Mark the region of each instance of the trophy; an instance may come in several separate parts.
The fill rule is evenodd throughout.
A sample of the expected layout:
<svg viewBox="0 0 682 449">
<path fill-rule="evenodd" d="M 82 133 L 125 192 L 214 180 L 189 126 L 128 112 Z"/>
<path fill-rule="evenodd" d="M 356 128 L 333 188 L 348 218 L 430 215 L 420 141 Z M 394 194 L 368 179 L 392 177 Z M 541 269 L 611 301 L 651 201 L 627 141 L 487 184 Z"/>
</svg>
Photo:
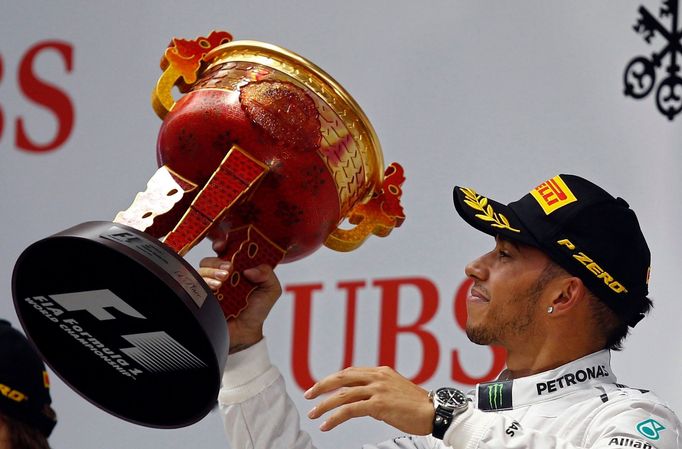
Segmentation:
<svg viewBox="0 0 682 449">
<path fill-rule="evenodd" d="M 189 425 L 204 417 L 214 407 L 228 350 L 227 319 L 239 315 L 255 286 L 240 275 L 244 269 L 267 263 L 272 266 L 306 257 L 324 244 L 334 250 L 349 251 L 359 246 L 370 234 L 386 236 L 405 219 L 400 200 L 404 173 L 396 162 L 384 169 L 381 147 L 372 126 L 352 97 L 326 73 L 300 56 L 277 46 L 253 41 L 234 41 L 228 32 L 216 31 L 194 40 L 173 39 L 161 61 L 162 74 L 152 94 L 152 107 L 162 120 L 157 145 L 158 170 L 127 210 L 119 213 L 112 222 L 96 221 L 83 223 L 32 244 L 20 255 L 14 270 L 12 284 L 15 307 L 25 330 L 52 369 L 74 390 L 100 408 L 125 420 L 150 427 L 171 428 Z M 227 248 L 218 256 L 233 263 L 234 271 L 216 295 L 182 257 L 211 231 L 227 235 Z M 177 86 L 182 96 L 176 101 L 171 91 Z M 338 228 L 346 220 L 353 226 L 348 229 Z"/>
</svg>

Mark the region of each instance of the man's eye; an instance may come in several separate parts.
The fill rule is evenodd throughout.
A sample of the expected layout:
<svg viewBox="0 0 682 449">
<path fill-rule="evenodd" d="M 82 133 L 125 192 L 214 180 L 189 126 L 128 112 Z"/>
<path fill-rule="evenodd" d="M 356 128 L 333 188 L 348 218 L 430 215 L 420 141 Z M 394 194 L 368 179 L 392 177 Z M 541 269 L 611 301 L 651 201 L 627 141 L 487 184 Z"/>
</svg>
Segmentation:
<svg viewBox="0 0 682 449">
<path fill-rule="evenodd" d="M 499 257 L 503 258 L 510 257 L 510 255 L 507 251 L 503 250 L 499 250 L 498 253 Z"/>
</svg>

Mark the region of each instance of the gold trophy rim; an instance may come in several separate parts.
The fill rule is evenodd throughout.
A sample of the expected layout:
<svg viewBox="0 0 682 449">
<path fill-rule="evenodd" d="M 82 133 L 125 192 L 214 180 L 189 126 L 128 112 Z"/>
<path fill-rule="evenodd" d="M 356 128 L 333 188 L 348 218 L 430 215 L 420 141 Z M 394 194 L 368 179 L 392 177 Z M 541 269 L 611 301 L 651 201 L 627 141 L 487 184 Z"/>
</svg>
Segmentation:
<svg viewBox="0 0 682 449">
<path fill-rule="evenodd" d="M 207 71 L 216 64 L 229 60 L 257 63 L 278 70 L 305 86 L 324 100 L 327 104 L 342 120 L 358 145 L 364 160 L 368 163 L 368 180 L 371 185 L 367 192 L 365 200 L 374 192 L 381 188 L 384 176 L 384 164 L 382 148 L 377 135 L 370 121 L 360 106 L 345 88 L 326 72 L 311 61 L 290 50 L 273 44 L 251 40 L 236 40 L 216 47 L 206 54 L 205 59 L 208 63 Z M 336 100 L 340 100 L 341 109 Z M 365 138 L 369 143 L 364 143 Z"/>
</svg>

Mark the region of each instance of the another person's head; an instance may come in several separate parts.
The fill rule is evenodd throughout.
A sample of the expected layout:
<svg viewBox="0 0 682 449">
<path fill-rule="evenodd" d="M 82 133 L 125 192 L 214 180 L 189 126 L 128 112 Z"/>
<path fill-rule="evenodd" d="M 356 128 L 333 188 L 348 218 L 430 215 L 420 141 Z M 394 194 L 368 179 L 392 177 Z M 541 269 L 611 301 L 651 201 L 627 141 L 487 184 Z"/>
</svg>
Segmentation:
<svg viewBox="0 0 682 449">
<path fill-rule="evenodd" d="M 496 248 L 467 265 L 466 273 L 474 282 L 468 304 L 467 335 L 476 343 L 509 345 L 528 343 L 532 337 L 547 330 L 547 326 L 562 324 L 566 328 L 573 326 L 576 332 L 589 332 L 593 341 L 599 341 L 603 348 L 620 349 L 630 327 L 634 327 L 653 305 L 647 296 L 650 265 L 650 253 L 635 214 L 623 199 L 615 198 L 593 183 L 574 175 L 560 175 L 540 184 L 519 200 L 505 205 L 485 197 L 470 188 L 454 187 L 454 200 L 457 211 L 471 226 L 496 238 Z"/>
<path fill-rule="evenodd" d="M 56 424 L 56 415 L 51 406 L 48 375 L 44 363 L 28 340 L 5 320 L 0 320 L 0 449 L 41 449 L 50 448 L 47 440 Z"/>
</svg>

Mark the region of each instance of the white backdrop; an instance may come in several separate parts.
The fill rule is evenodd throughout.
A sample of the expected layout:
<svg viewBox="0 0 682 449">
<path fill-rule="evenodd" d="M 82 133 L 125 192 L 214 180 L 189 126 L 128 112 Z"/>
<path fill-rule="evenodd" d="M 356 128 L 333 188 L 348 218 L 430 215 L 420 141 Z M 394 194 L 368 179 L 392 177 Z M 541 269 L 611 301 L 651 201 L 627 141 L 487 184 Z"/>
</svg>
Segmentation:
<svg viewBox="0 0 682 449">
<path fill-rule="evenodd" d="M 670 121 L 656 109 L 654 94 L 638 102 L 623 95 L 623 71 L 631 58 L 661 50 L 665 42 L 656 35 L 649 46 L 633 29 L 641 4 L 657 16 L 660 0 L 550 1 L 544 0 L 490 1 L 436 0 L 428 2 L 350 0 L 342 2 L 303 0 L 286 2 L 245 0 L 190 2 L 166 1 L 70 2 L 4 1 L 0 18 L 0 178 L 3 231 L 0 241 L 0 315 L 18 323 L 11 301 L 10 278 L 15 259 L 32 242 L 86 220 L 109 220 L 128 205 L 155 170 L 155 142 L 160 123 L 149 105 L 149 94 L 160 73 L 158 62 L 171 37 L 195 38 L 216 29 L 228 30 L 238 39 L 253 39 L 281 45 L 307 57 L 330 73 L 351 92 L 373 122 L 383 146 L 386 161 L 400 161 L 406 173 L 403 202 L 408 219 L 387 240 L 374 238 L 354 253 L 338 254 L 324 248 L 305 260 L 277 268 L 284 285 L 324 284 L 314 297 L 310 370 L 315 379 L 342 367 L 346 294 L 339 282 L 360 281 L 354 365 L 376 365 L 379 359 L 381 280 L 421 278 L 424 285 L 434 284 L 438 303 L 436 316 L 423 327 L 439 342 L 436 368 L 424 382 L 427 387 L 451 384 L 468 387 L 452 379 L 452 351 L 456 349 L 466 372 L 473 377 L 485 376 L 492 363 L 490 349 L 471 345 L 454 320 L 453 297 L 464 276 L 464 264 L 492 246 L 492 240 L 458 219 L 450 202 L 453 184 L 467 185 L 504 202 L 511 201 L 558 172 L 580 174 L 627 199 L 637 212 L 653 254 L 651 292 L 656 308 L 627 341 L 625 351 L 614 355 L 615 371 L 622 383 L 655 390 L 677 410 L 682 410 L 682 392 L 676 387 L 682 375 L 679 288 L 680 253 L 679 224 L 682 220 L 680 118 Z M 105 414 L 72 392 L 53 374 L 52 395 L 60 420 L 51 440 L 54 448 L 228 447 L 216 412 L 191 427 L 174 430 L 153 430 L 130 424 Z M 266 328 L 273 358 L 289 382 L 289 390 L 303 413 L 310 409 L 292 375 L 293 292 L 284 294 Z M 302 421 L 320 447 L 359 447 L 362 442 L 382 440 L 395 434 L 387 425 L 359 419 L 325 435 L 317 431 L 317 423 Z M 396 368 L 410 378 L 422 367 L 422 343 L 413 333 L 398 336 Z M 400 289 L 399 324 L 408 325 L 419 317 L 425 292 L 409 286 Z M 22 117 L 26 133 L 39 146 L 55 141 L 60 125 L 66 139 L 48 152 L 27 152 L 17 140 L 17 119 Z M 39 84 L 51 83 L 74 109 L 73 126 L 67 130 L 68 108 L 53 113 L 59 94 L 41 91 Z M 48 47 L 29 63 L 30 49 L 54 40 L 63 43 L 64 54 Z M 21 61 L 40 80 L 22 91 Z M 204 243 L 187 256 L 194 263 L 210 251 Z M 666 59 L 657 76 L 665 75 Z"/>
</svg>

